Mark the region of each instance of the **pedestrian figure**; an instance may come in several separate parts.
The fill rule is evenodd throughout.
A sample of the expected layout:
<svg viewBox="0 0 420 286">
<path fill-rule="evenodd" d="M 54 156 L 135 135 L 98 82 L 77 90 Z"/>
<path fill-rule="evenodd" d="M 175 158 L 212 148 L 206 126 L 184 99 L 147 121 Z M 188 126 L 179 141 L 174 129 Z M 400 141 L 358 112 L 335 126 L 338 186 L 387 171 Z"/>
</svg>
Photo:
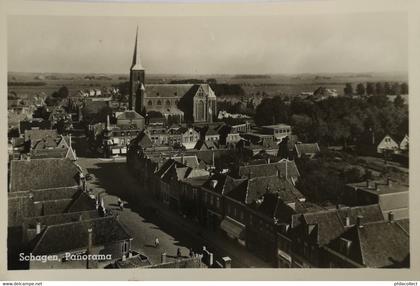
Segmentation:
<svg viewBox="0 0 420 286">
<path fill-rule="evenodd" d="M 179 247 L 177 250 L 177 256 L 178 258 L 181 257 L 181 251 Z"/>
<path fill-rule="evenodd" d="M 154 244 L 156 249 L 159 245 L 159 240 L 156 236 L 155 241 L 155 243 Z"/>
</svg>

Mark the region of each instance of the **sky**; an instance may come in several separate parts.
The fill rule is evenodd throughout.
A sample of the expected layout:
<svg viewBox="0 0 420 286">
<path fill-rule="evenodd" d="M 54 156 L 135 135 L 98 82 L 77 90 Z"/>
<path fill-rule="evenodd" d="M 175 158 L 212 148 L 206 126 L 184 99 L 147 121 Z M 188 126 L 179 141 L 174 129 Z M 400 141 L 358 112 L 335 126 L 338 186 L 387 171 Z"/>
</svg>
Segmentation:
<svg viewBox="0 0 420 286">
<path fill-rule="evenodd" d="M 138 17 L 32 16 L 8 16 L 8 70 L 15 72 L 99 73 L 128 73 L 133 55 L 136 27 L 139 26 L 141 61 L 148 74 L 273 74 L 367 72 L 408 72 L 408 27 L 406 13 L 365 13 L 363 14 L 348 14 L 252 16 L 164 17 Z"/>
</svg>

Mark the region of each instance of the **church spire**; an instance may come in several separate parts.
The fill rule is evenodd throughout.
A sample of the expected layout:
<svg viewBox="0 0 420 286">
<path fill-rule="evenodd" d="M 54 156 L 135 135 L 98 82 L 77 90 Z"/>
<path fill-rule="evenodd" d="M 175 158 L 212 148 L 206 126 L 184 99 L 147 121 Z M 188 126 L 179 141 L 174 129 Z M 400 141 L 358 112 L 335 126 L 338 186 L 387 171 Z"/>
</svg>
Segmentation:
<svg viewBox="0 0 420 286">
<path fill-rule="evenodd" d="M 136 35 L 135 46 L 134 50 L 132 66 L 131 65 L 131 70 L 144 70 L 144 69 L 141 63 L 140 53 L 139 44 L 139 39 L 138 34 L 139 28 L 137 25 Z"/>
</svg>

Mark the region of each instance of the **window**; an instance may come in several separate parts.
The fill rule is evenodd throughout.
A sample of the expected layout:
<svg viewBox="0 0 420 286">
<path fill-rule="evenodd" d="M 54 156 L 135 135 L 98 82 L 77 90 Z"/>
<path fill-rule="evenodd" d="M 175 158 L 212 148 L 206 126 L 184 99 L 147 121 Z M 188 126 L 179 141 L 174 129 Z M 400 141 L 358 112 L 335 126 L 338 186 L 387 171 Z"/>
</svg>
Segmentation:
<svg viewBox="0 0 420 286">
<path fill-rule="evenodd" d="M 161 101 L 159 99 L 157 102 L 157 105 L 162 105 Z"/>
<path fill-rule="evenodd" d="M 131 135 L 129 131 L 127 132 L 127 136 L 130 136 Z"/>
<path fill-rule="evenodd" d="M 244 212 L 242 211 L 240 211 L 240 219 L 243 220 L 244 220 Z"/>
<path fill-rule="evenodd" d="M 169 100 L 167 100 L 165 104 L 167 105 L 165 106 L 170 106 L 171 104 Z"/>
<path fill-rule="evenodd" d="M 207 203 L 207 192 L 205 192 L 204 195 L 204 202 Z"/>
<path fill-rule="evenodd" d="M 121 132 L 121 136 L 125 136 L 125 132 Z"/>
<path fill-rule="evenodd" d="M 152 106 L 153 104 L 153 103 L 150 99 L 148 102 L 148 106 Z"/>
<path fill-rule="evenodd" d="M 229 215 L 231 212 L 231 208 L 229 204 L 227 206 L 227 214 Z"/>
<path fill-rule="evenodd" d="M 218 196 L 216 199 L 216 207 L 219 208 L 220 208 L 220 199 Z"/>
<path fill-rule="evenodd" d="M 210 205 L 213 205 L 214 199 L 212 195 L 210 195 Z"/>
</svg>

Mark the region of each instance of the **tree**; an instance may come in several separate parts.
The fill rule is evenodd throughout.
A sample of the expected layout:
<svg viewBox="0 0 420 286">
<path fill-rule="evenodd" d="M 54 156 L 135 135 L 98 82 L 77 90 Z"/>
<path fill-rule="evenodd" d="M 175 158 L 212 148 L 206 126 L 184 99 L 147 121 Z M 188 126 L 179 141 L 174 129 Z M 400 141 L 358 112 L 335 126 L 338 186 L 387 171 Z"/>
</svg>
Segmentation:
<svg viewBox="0 0 420 286">
<path fill-rule="evenodd" d="M 394 100 L 394 106 L 398 108 L 402 108 L 403 107 L 405 103 L 403 97 L 402 99 L 401 95 L 397 95 L 395 99 Z"/>
<path fill-rule="evenodd" d="M 374 84 L 372 82 L 368 82 L 366 85 L 366 91 L 367 95 L 374 95 L 376 94 L 376 90 Z"/>
<path fill-rule="evenodd" d="M 390 82 L 385 82 L 384 87 L 384 93 L 385 95 L 389 95 L 393 93 L 391 91 L 391 87 L 389 83 Z"/>
<path fill-rule="evenodd" d="M 344 94 L 347 95 L 352 95 L 353 93 L 353 88 L 351 84 L 352 83 L 346 83 L 346 85 L 344 89 Z"/>
<path fill-rule="evenodd" d="M 404 83 L 401 84 L 401 94 L 402 94 L 404 95 L 409 93 L 409 89 L 408 84 L 404 82 Z"/>
<path fill-rule="evenodd" d="M 377 82 L 376 85 L 376 94 L 379 95 L 385 95 L 385 90 L 383 84 L 381 82 Z"/>
<path fill-rule="evenodd" d="M 396 95 L 400 95 L 401 93 L 401 88 L 400 84 L 396 83 L 394 83 L 393 85 L 392 83 L 391 92 L 390 90 L 391 94 Z"/>
<path fill-rule="evenodd" d="M 363 84 L 361 83 L 359 83 L 356 88 L 356 91 L 358 95 L 364 95 L 365 93 L 365 88 Z"/>
</svg>

